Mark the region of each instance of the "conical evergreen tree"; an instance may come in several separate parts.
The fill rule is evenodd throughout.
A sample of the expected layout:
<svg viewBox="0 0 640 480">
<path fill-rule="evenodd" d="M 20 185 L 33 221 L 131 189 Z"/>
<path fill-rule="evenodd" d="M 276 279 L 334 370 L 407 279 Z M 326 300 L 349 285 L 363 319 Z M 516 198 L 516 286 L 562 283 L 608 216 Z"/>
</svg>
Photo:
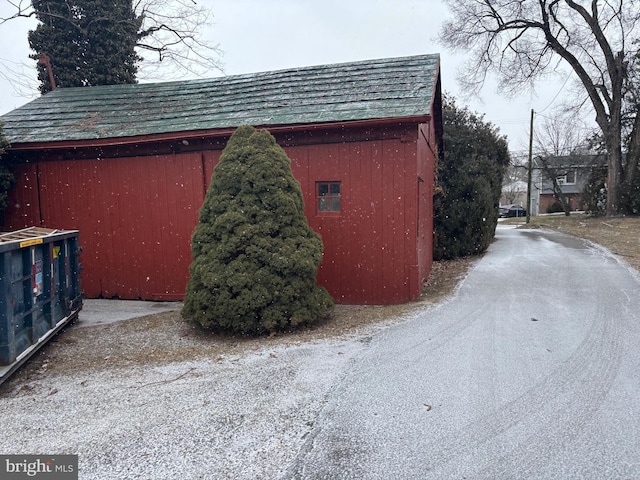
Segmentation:
<svg viewBox="0 0 640 480">
<path fill-rule="evenodd" d="M 34 0 L 32 3 L 36 16 L 41 23 L 27 35 L 31 49 L 35 51 L 31 58 L 38 59 L 41 54 L 47 54 L 50 58 L 57 87 L 77 87 L 136 83 L 137 64 L 142 59 L 134 52 L 142 19 L 135 14 L 131 0 L 114 0 L 106 1 L 84 0 Z M 43 65 L 38 65 L 38 76 L 41 93 L 46 93 L 52 89 L 48 75 Z"/>
<path fill-rule="evenodd" d="M 304 214 L 304 204 L 300 186 L 293 176 L 289 159 L 270 133 L 245 126 L 237 129 L 230 139 L 213 174 L 212 180 L 199 213 L 199 221 L 192 239 L 193 260 L 182 314 L 184 318 L 211 330 L 253 335 L 284 330 L 293 326 L 313 323 L 324 315 L 333 303 L 327 291 L 316 284 L 317 269 L 322 257 L 322 240 L 310 227 Z"/>
</svg>

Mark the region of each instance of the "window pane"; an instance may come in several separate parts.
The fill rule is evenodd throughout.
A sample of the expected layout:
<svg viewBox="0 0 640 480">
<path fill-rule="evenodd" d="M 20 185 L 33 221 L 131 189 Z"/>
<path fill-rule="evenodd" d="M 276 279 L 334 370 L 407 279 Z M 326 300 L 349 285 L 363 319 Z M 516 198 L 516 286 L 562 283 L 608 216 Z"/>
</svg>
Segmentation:
<svg viewBox="0 0 640 480">
<path fill-rule="evenodd" d="M 339 181 L 316 182 L 317 202 L 317 211 L 322 212 L 340 212 L 341 208 L 341 182 Z"/>
</svg>

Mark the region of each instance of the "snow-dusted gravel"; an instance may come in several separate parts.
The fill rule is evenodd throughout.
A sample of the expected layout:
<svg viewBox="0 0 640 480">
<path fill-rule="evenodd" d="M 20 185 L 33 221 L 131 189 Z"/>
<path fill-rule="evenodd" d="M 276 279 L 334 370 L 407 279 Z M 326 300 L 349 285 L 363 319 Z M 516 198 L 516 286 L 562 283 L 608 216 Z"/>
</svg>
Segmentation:
<svg viewBox="0 0 640 480">
<path fill-rule="evenodd" d="M 0 396 L 0 416 L 2 423 L 0 450 L 3 454 L 78 454 L 80 479 L 236 479 L 277 478 L 297 454 L 332 389 L 339 381 L 354 358 L 367 344 L 366 337 L 337 341 L 321 341 L 299 346 L 287 346 L 212 360 L 171 363 L 163 366 L 146 366 L 44 376 L 35 382 L 18 384 Z"/>
</svg>

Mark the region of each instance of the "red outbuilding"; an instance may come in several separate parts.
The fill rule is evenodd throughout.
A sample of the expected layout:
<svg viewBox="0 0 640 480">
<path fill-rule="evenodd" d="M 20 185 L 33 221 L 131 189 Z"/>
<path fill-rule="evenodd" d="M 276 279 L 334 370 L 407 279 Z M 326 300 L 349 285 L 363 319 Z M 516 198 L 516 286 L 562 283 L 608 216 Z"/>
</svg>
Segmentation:
<svg viewBox="0 0 640 480">
<path fill-rule="evenodd" d="M 86 297 L 161 300 L 181 300 L 185 292 L 191 260 L 190 241 L 210 178 L 229 137 L 236 127 L 245 124 L 270 130 L 291 159 L 293 173 L 302 185 L 306 217 L 324 241 L 324 259 L 319 268 L 318 282 L 327 288 L 337 303 L 362 304 L 395 304 L 417 299 L 431 268 L 432 258 L 434 168 L 442 148 L 441 92 L 438 55 L 421 55 L 180 82 L 57 89 L 1 117 L 10 147 L 2 160 L 12 162 L 17 179 L 1 229 L 11 230 L 32 226 L 79 230 L 82 247 L 82 283 Z"/>
</svg>

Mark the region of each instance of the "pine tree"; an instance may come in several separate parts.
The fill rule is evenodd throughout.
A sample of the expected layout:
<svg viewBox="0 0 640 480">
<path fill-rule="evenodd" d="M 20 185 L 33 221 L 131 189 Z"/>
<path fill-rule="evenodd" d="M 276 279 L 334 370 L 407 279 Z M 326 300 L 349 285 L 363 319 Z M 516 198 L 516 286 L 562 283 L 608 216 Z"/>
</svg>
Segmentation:
<svg viewBox="0 0 640 480">
<path fill-rule="evenodd" d="M 320 319 L 333 304 L 327 291 L 316 284 L 317 268 L 322 259 L 323 241 L 310 227 L 304 214 L 304 204 L 300 186 L 293 176 L 289 159 L 270 133 L 245 126 L 237 129 L 230 139 L 215 170 L 199 214 L 199 221 L 192 239 L 193 260 L 182 314 L 184 318 L 211 330 L 253 335 L 285 330 L 298 325 L 308 325 Z"/>
<path fill-rule="evenodd" d="M 445 98 L 443 105 L 443 131 L 445 150 L 445 156 L 438 164 L 438 182 L 443 194 L 436 200 L 434 207 L 434 228 L 436 235 L 434 247 L 434 259 L 451 259 L 481 253 L 487 249 L 494 237 L 498 217 L 499 199 L 501 194 L 502 180 L 509 161 L 509 155 L 506 139 L 500 136 L 494 126 L 466 109 L 458 107 L 453 99 Z"/>
<path fill-rule="evenodd" d="M 56 86 L 71 87 L 136 83 L 137 63 L 140 59 L 135 52 L 135 48 L 142 19 L 137 17 L 133 9 L 131 0 L 113 0 L 105 1 L 83 0 L 33 0 L 33 6 L 40 24 L 28 36 L 30 46 L 36 53 L 30 57 L 36 59 L 45 53 L 50 59 Z M 46 69 L 43 65 L 38 65 L 39 90 L 44 94 L 52 89 Z"/>
</svg>

